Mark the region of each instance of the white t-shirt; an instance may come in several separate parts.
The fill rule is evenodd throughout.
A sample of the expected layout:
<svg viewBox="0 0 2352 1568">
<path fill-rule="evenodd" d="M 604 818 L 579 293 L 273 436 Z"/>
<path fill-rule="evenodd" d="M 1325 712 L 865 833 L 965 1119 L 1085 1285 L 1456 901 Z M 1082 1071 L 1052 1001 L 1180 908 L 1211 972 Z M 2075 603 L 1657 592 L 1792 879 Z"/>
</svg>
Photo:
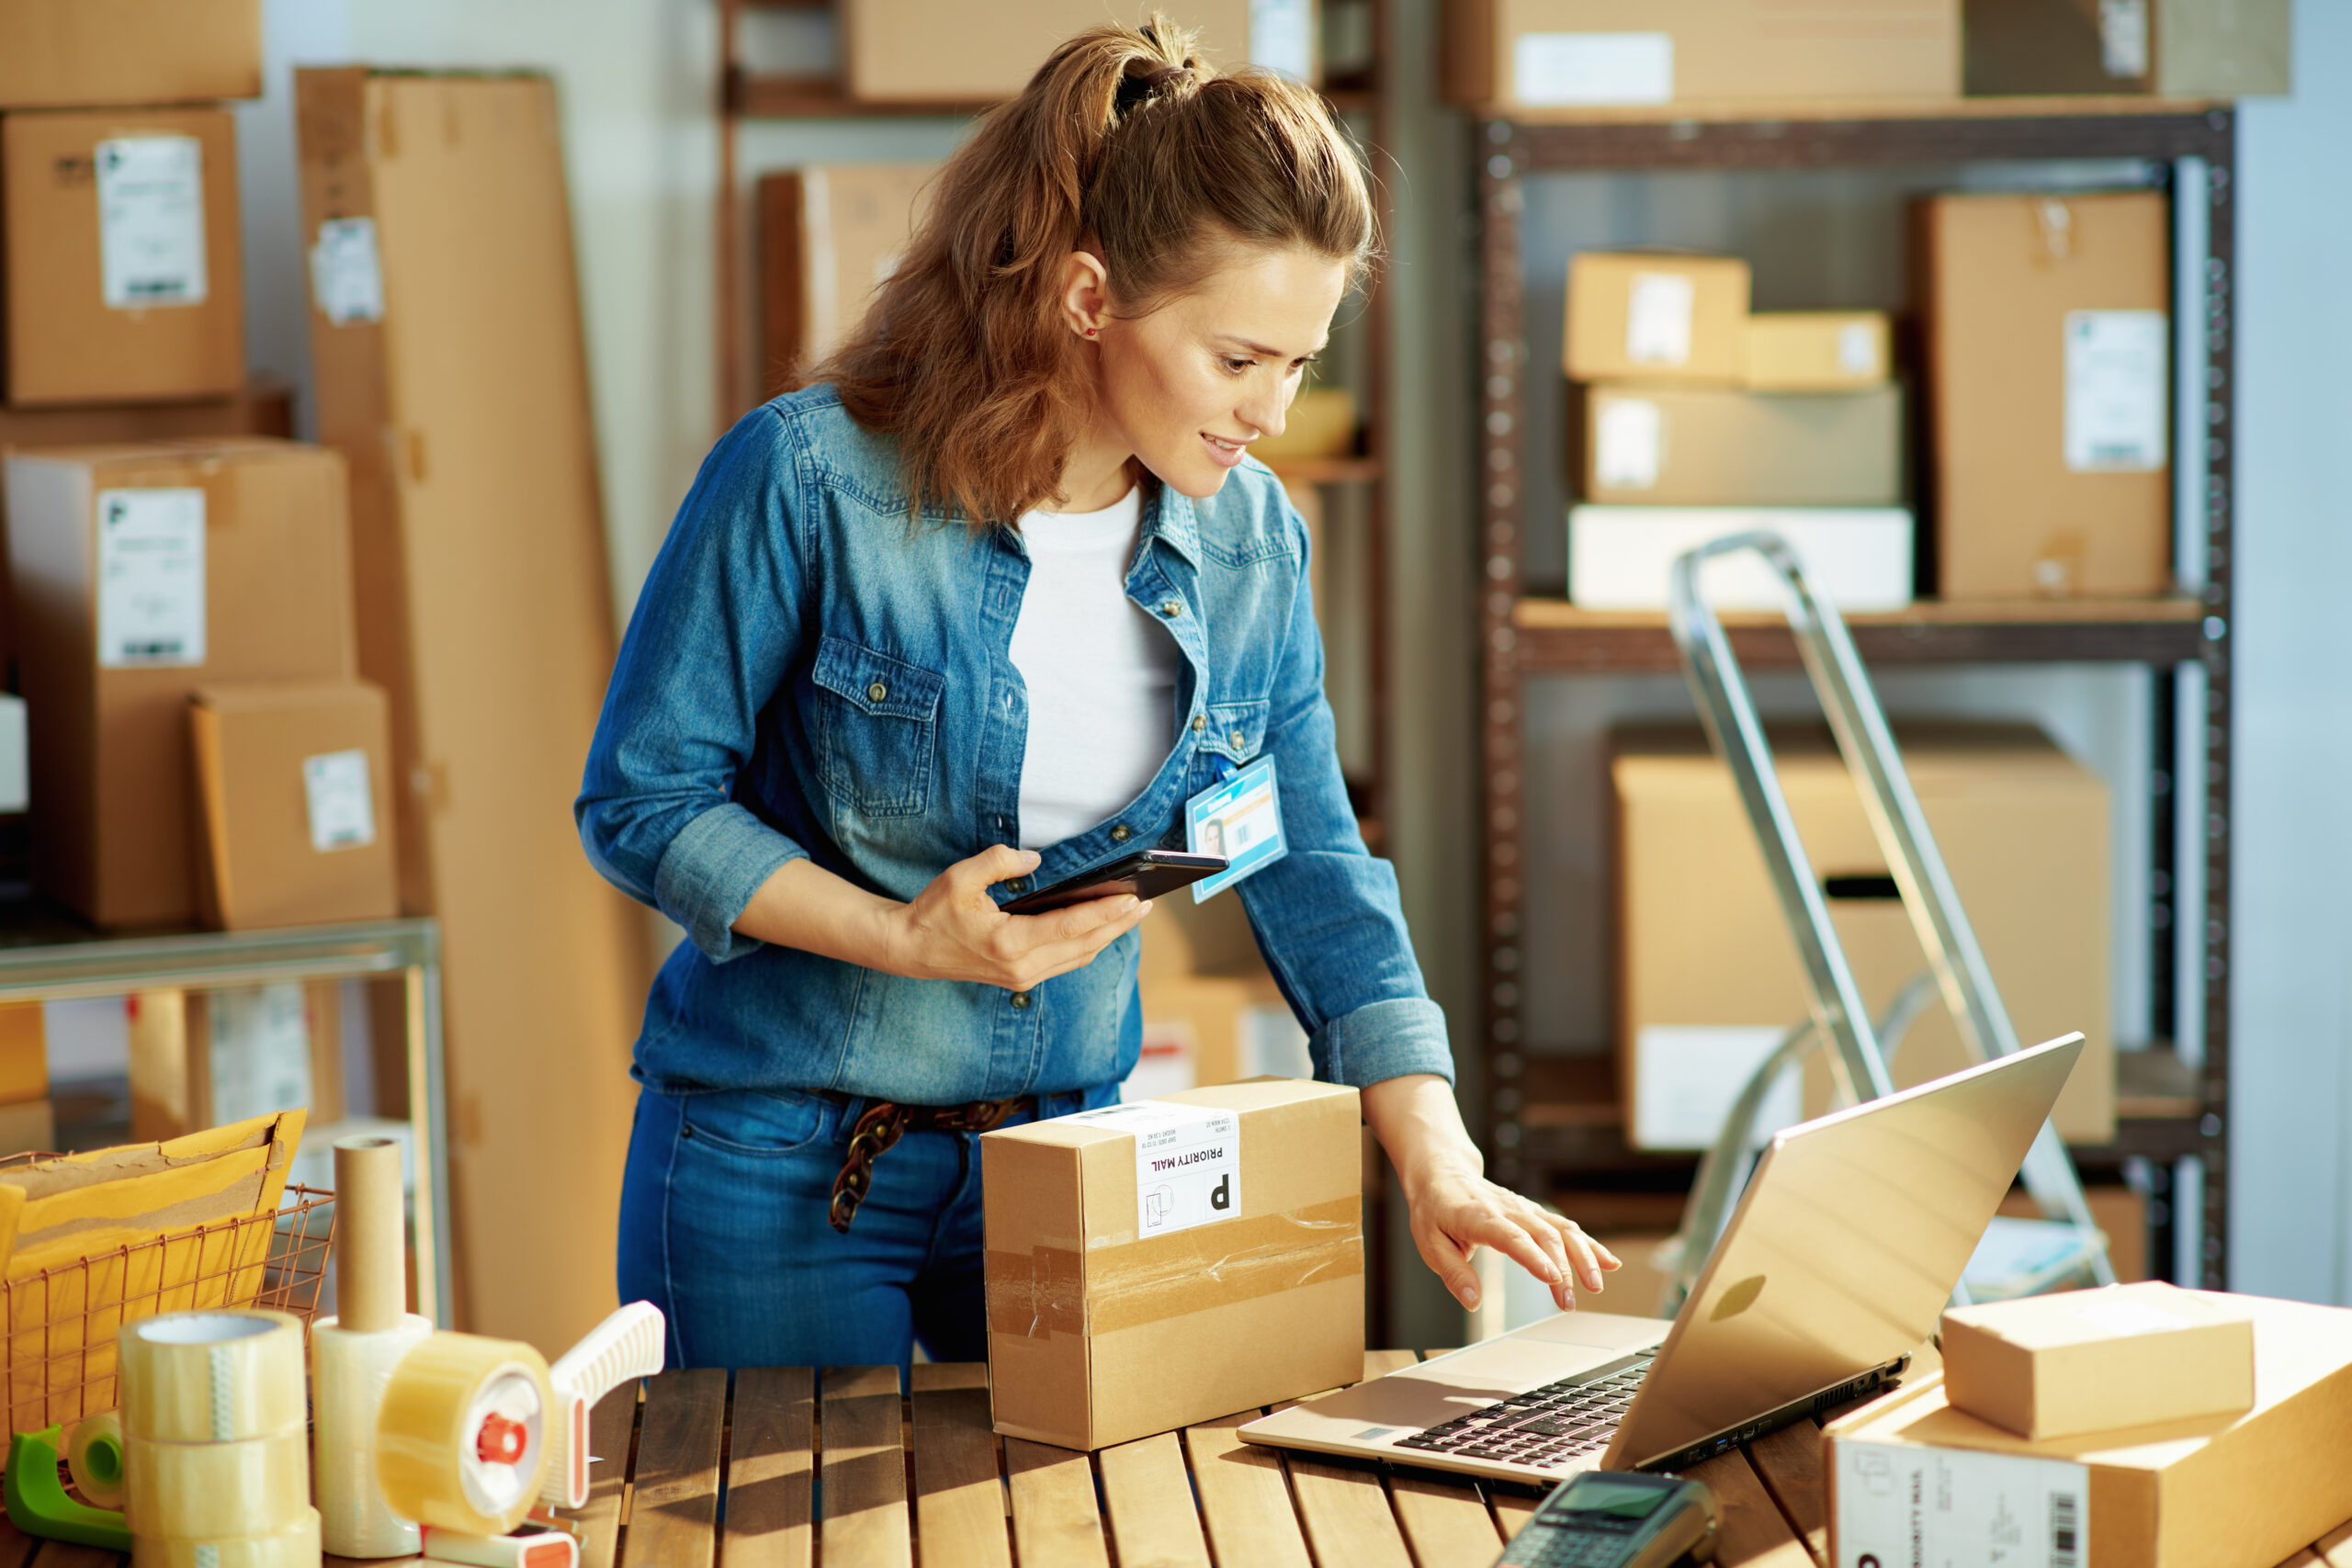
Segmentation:
<svg viewBox="0 0 2352 1568">
<path fill-rule="evenodd" d="M 1141 794 L 1170 754 L 1175 738 L 1175 692 L 1184 656 L 1163 623 L 1127 598 L 1125 585 L 1141 520 L 1141 491 L 1134 490 L 1110 508 L 1091 513 L 1025 513 L 1017 523 L 1031 560 L 1030 577 L 1012 637 L 1010 656 L 1026 685 L 1029 710 L 1019 806 L 1021 848 L 1041 849 L 1100 825 Z"/>
</svg>

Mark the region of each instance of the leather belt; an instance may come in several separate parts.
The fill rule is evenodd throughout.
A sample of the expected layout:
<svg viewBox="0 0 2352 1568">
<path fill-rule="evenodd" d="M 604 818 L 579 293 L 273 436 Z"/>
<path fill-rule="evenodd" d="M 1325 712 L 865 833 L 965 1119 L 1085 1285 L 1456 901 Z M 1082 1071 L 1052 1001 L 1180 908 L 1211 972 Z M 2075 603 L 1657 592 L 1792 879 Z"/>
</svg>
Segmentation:
<svg viewBox="0 0 2352 1568">
<path fill-rule="evenodd" d="M 845 1159 L 832 1184 L 829 1220 L 835 1231 L 845 1235 L 871 1187 L 873 1163 L 909 1132 L 928 1130 L 982 1133 L 996 1129 L 1015 1115 L 1037 1109 L 1033 1095 L 943 1107 L 912 1106 L 877 1100 L 869 1101 L 852 1130 Z M 821 1091 L 827 1099 L 846 1108 L 852 1097 L 834 1091 Z"/>
</svg>

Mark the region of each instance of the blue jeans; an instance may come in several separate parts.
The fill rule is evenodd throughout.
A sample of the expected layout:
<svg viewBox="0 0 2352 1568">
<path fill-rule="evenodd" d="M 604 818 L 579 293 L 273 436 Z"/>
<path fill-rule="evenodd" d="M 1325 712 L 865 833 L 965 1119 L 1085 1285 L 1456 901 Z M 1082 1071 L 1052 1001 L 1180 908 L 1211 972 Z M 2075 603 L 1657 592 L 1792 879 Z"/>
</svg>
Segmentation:
<svg viewBox="0 0 2352 1568">
<path fill-rule="evenodd" d="M 843 1106 L 813 1092 L 720 1090 L 670 1095 L 647 1087 L 639 1095 L 624 1178 L 617 1251 L 618 1299 L 652 1301 L 667 1317 L 671 1367 L 859 1366 L 909 1364 L 917 1339 L 935 1361 L 986 1359 L 981 1185 L 977 1134 L 913 1131 L 874 1163 L 872 1187 L 845 1235 L 829 1224 L 831 1185 L 846 1154 L 847 1138 L 866 1101 Z M 1044 1098 L 1043 1115 L 1057 1116 L 1114 1102 L 1116 1084 Z"/>
</svg>

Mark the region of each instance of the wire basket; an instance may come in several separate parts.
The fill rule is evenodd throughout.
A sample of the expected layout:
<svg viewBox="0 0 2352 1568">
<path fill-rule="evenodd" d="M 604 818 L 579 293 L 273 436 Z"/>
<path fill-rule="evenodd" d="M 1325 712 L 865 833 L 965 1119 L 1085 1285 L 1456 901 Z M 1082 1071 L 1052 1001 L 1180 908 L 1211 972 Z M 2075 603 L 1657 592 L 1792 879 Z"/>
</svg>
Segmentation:
<svg viewBox="0 0 2352 1568">
<path fill-rule="evenodd" d="M 0 1319 L 7 1327 L 0 1348 L 11 1432 L 31 1432 L 116 1407 L 117 1332 L 123 1324 L 164 1313 L 255 1307 L 288 1312 L 308 1325 L 316 1310 L 334 1227 L 334 1192 L 288 1184 L 274 1214 L 254 1214 L 175 1230 L 0 1283 Z"/>
</svg>

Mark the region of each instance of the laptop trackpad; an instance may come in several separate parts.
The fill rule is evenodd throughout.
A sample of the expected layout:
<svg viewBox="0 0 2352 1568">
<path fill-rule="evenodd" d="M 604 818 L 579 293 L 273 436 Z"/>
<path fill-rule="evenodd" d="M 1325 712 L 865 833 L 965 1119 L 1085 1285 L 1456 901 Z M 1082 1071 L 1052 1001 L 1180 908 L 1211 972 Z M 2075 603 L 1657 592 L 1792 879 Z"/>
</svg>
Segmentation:
<svg viewBox="0 0 2352 1568">
<path fill-rule="evenodd" d="M 1551 1383 L 1616 1359 L 1623 1351 L 1574 1344 L 1548 1342 L 1520 1335 L 1495 1339 L 1389 1375 L 1397 1378 L 1442 1382 L 1459 1392 L 1499 1399 Z"/>
</svg>

